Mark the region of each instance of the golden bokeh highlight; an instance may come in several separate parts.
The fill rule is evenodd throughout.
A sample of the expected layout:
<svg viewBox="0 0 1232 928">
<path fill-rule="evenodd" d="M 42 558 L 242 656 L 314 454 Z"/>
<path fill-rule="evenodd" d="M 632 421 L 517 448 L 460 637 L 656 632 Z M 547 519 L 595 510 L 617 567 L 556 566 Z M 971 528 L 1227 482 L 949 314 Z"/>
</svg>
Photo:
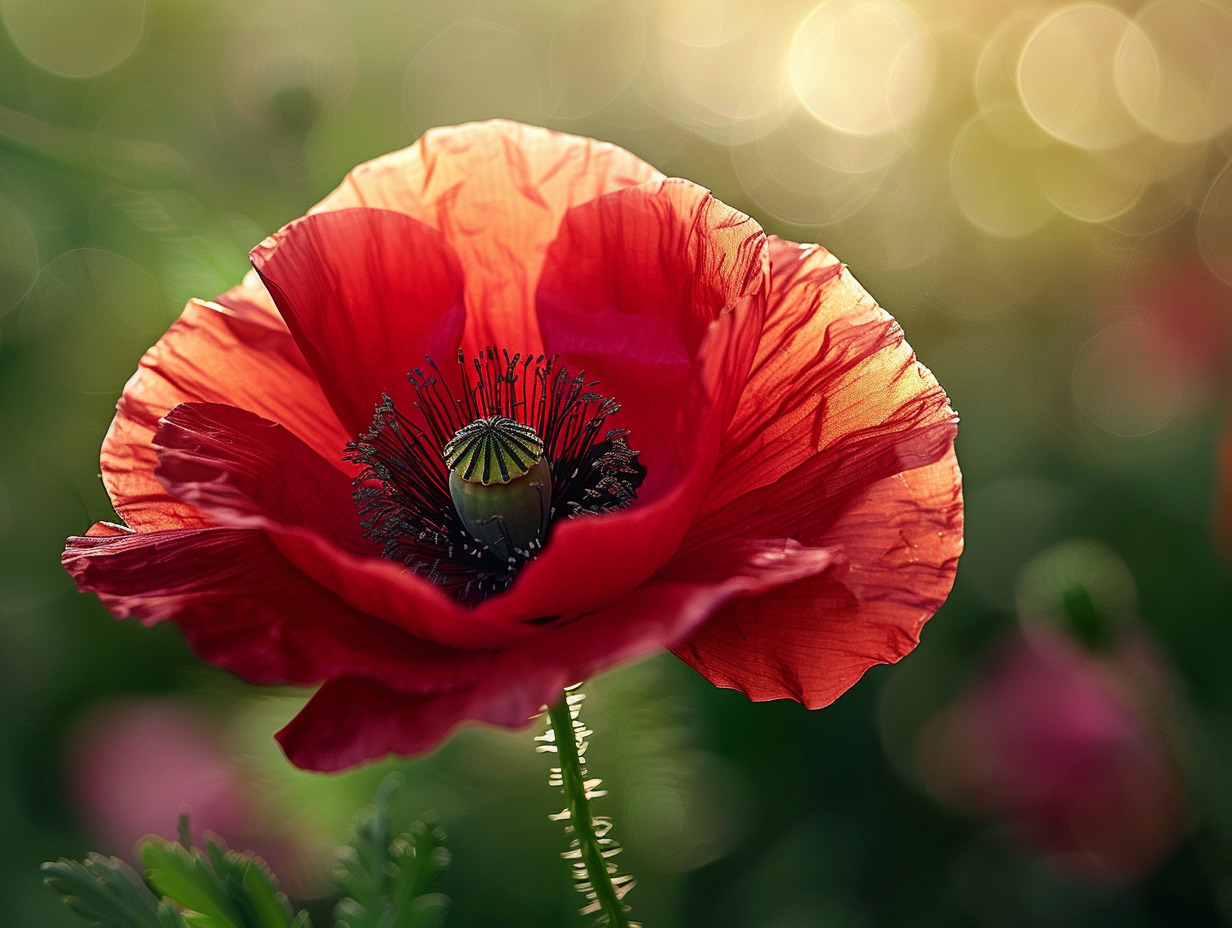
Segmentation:
<svg viewBox="0 0 1232 928">
<path fill-rule="evenodd" d="M 1058 145 L 1041 154 L 1037 162 L 1036 174 L 1041 190 L 1059 211 L 1079 221 L 1089 223 L 1102 223 L 1128 212 L 1139 201 L 1145 189 L 1142 182 L 1120 176 L 1110 171 L 1088 152 L 1070 146 Z"/>
<path fill-rule="evenodd" d="M 664 34 L 660 39 L 658 54 L 668 110 L 675 119 L 698 135 L 722 144 L 741 144 L 771 132 L 781 122 L 786 104 L 784 66 L 795 20 L 782 8 L 766 8 L 759 17 L 756 28 L 739 37 L 712 44 L 685 43 Z"/>
<path fill-rule="evenodd" d="M 1018 63 L 1017 81 L 1024 107 L 1042 128 L 1060 140 L 1084 148 L 1109 148 L 1126 142 L 1140 133 L 1142 128 L 1127 108 L 1118 87 L 1115 63 L 1123 52 L 1149 61 L 1147 42 L 1124 13 L 1104 4 L 1082 4 L 1061 9 L 1042 21 L 1025 43 Z"/>
<path fill-rule="evenodd" d="M 662 35 L 679 44 L 701 47 L 724 45 L 746 37 L 758 29 L 765 14 L 766 5 L 742 0 L 665 0 L 658 7 L 657 26 Z"/>
<path fill-rule="evenodd" d="M 806 149 L 801 143 L 802 133 L 793 134 L 785 125 L 754 141 L 731 147 L 731 159 L 739 184 L 760 211 L 775 219 L 795 226 L 816 227 L 845 221 L 865 206 L 875 193 L 883 172 L 858 172 L 841 170 L 816 158 L 812 146 Z"/>
<path fill-rule="evenodd" d="M 1133 21 L 1143 41 L 1125 42 L 1116 58 L 1116 85 L 1129 112 L 1148 130 L 1163 139 L 1182 143 L 1208 139 L 1232 126 L 1232 12 L 1205 0 L 1157 0 L 1140 10 Z"/>
<path fill-rule="evenodd" d="M 1013 12 L 1001 21 L 984 42 L 974 73 L 974 92 L 981 112 L 986 118 L 988 128 L 1005 142 L 1016 147 L 1040 147 L 1048 143 L 1050 138 L 1024 109 L 1018 88 L 1018 69 L 1023 49 L 1037 28 L 1040 17 L 1038 9 L 1024 8 Z"/>
<path fill-rule="evenodd" d="M 792 85 L 800 100 L 818 120 L 840 131 L 858 135 L 877 135 L 905 130 L 923 111 L 929 100 L 935 73 L 934 49 L 931 34 L 911 8 L 892 0 L 826 0 L 805 17 L 798 27 L 791 44 L 789 66 Z"/>
</svg>

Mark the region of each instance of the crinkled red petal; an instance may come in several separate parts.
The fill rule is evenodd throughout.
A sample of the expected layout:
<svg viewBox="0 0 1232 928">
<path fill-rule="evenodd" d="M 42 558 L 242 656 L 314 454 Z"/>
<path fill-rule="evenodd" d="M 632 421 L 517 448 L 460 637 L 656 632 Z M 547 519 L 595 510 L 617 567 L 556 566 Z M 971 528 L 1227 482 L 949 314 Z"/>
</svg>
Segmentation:
<svg viewBox="0 0 1232 928">
<path fill-rule="evenodd" d="M 478 607 L 479 615 L 504 614 L 527 620 L 545 616 L 572 616 L 604 608 L 637 586 L 669 560 L 700 504 L 743 374 L 751 362 L 762 323 L 768 282 L 763 233 L 755 223 L 688 182 L 674 181 L 624 189 L 568 212 L 547 258 L 537 300 L 546 349 L 599 383 L 596 390 L 619 401 L 622 407 L 605 426 L 630 430 L 629 442 L 649 471 L 634 505 L 621 513 L 557 521 L 545 553 L 525 567 L 510 590 Z"/>
<path fill-rule="evenodd" d="M 933 376 L 916 361 L 896 325 L 824 249 L 771 242 L 773 292 L 765 334 L 742 405 L 727 436 L 704 512 L 682 544 L 682 551 L 728 536 L 787 536 L 834 551 L 837 565 L 823 576 L 729 606 L 676 652 L 718 685 L 737 687 L 755 699 L 789 697 L 817 707 L 833 700 L 873 664 L 895 661 L 914 647 L 921 627 L 948 595 L 962 543 L 961 479 L 952 451 L 957 422 Z"/>
<path fill-rule="evenodd" d="M 811 708 L 827 705 L 849 688 L 872 665 L 895 662 L 916 647 L 922 626 L 943 603 L 951 588 L 962 544 L 962 505 L 958 466 L 951 451 L 939 462 L 882 480 L 854 502 L 826 532 L 826 547 L 833 551 L 836 565 L 825 574 L 730 604 L 674 652 L 716 685 L 739 689 L 755 701 L 789 697 Z"/>
<path fill-rule="evenodd" d="M 434 748 L 452 729 L 466 721 L 480 721 L 507 727 L 523 727 L 546 704 L 556 700 L 563 688 L 613 664 L 644 656 L 688 634 L 724 603 L 817 574 L 830 566 L 830 552 L 781 541 L 724 545 L 678 564 L 659 581 L 641 586 L 614 606 L 543 631 L 496 654 L 491 665 L 472 687 L 428 696 L 401 696 L 375 680 L 354 675 L 327 683 L 278 737 L 293 764 L 311 769 L 336 770 L 392 752 L 414 754 Z M 364 725 L 352 724 L 355 717 L 363 717 Z"/>
<path fill-rule="evenodd" d="M 178 499 L 190 503 L 220 524 L 248 528 L 265 526 L 250 523 L 249 517 L 276 512 L 284 523 L 322 533 L 349 551 L 374 557 L 379 551 L 363 534 L 351 495 L 352 479 L 280 425 L 242 409 L 222 404 L 188 403 L 175 407 L 160 423 L 153 440 L 160 460 L 155 477 Z"/>
<path fill-rule="evenodd" d="M 102 478 L 117 512 L 131 527 L 144 531 L 206 525 L 207 521 L 194 506 L 169 496 L 153 475 L 158 461 L 152 440 L 159 419 L 178 404 L 191 401 L 222 402 L 240 406 L 277 421 L 323 455 L 339 459 L 348 436 L 334 415 L 287 329 L 267 318 L 256 321 L 213 304 L 191 301 L 180 318 L 141 360 L 138 370 L 126 385 L 101 451 Z M 230 293 L 238 304 L 239 287 Z"/>
<path fill-rule="evenodd" d="M 357 610 L 304 575 L 261 532 L 226 529 L 182 529 L 137 534 L 100 523 L 85 537 L 70 538 L 62 561 L 82 591 L 94 592 L 117 618 L 136 617 L 148 625 L 169 619 L 181 627 L 188 641 L 203 658 L 254 682 L 311 685 L 346 673 L 360 674 L 403 692 L 443 691 L 472 683 L 491 659 L 487 653 L 445 647 L 417 638 Z"/>
<path fill-rule="evenodd" d="M 404 214 L 377 209 L 351 209 L 309 215 L 293 222 L 254 248 L 250 257 L 330 402 L 352 438 L 367 429 L 383 393 L 409 408 L 415 397 L 406 375 L 430 358 L 452 369 L 464 324 L 462 297 L 463 272 L 454 253 L 437 231 Z"/>
<path fill-rule="evenodd" d="M 535 301 L 546 351 L 560 355 L 571 371 L 585 371 L 603 394 L 617 399 L 622 409 L 609 423 L 628 430 L 649 472 L 638 497 L 652 501 L 665 489 L 713 467 L 714 442 L 728 421 L 755 352 L 765 315 L 769 281 L 765 234 L 752 219 L 714 199 L 705 189 L 675 178 L 624 189 L 569 210 L 548 253 Z"/>
<path fill-rule="evenodd" d="M 661 177 L 658 171 L 627 151 L 606 143 L 500 120 L 485 123 L 432 129 L 411 147 L 357 167 L 314 211 L 367 207 L 400 211 L 438 230 L 466 268 L 466 328 L 462 347 L 471 355 L 488 345 L 497 344 L 515 351 L 537 350 L 539 343 L 533 299 L 544 256 L 567 209 L 613 191 Z"/>
<path fill-rule="evenodd" d="M 165 420 L 154 440 L 160 449 L 159 478 L 175 496 L 197 506 L 219 525 L 267 531 L 287 558 L 311 578 L 366 614 L 382 618 L 418 637 L 461 648 L 499 647 L 534 630 L 516 623 L 498 610 L 480 616 L 457 603 L 428 581 L 409 572 L 400 564 L 380 558 L 378 549 L 363 536 L 348 477 L 327 464 L 283 428 L 237 408 L 191 404 L 177 408 Z"/>
<path fill-rule="evenodd" d="M 898 326 L 833 256 L 818 246 L 801 246 L 773 238 L 769 241 L 771 292 L 766 322 L 753 369 L 742 393 L 740 405 L 724 439 L 721 457 L 703 510 L 707 515 L 723 511 L 733 500 L 774 483 L 804 465 L 825 467 L 816 491 L 835 497 L 885 477 L 885 468 L 869 470 L 869 448 L 890 448 L 901 461 L 889 474 L 936 461 L 952 441 L 958 422 L 934 376 L 917 361 Z M 929 429 L 939 433 L 916 452 L 909 448 Z M 780 494 L 795 507 L 801 498 Z"/>
</svg>

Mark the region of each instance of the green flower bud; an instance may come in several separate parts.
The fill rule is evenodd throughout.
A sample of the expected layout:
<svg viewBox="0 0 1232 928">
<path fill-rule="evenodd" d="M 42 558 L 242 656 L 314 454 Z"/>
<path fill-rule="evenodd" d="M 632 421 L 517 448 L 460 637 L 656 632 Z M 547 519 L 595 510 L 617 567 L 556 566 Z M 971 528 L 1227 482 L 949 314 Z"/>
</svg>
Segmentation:
<svg viewBox="0 0 1232 928">
<path fill-rule="evenodd" d="M 452 500 L 461 521 L 470 535 L 502 560 L 511 561 L 534 556 L 542 545 L 550 514 L 552 481 L 542 442 L 533 428 L 506 417 L 493 416 L 477 420 L 457 431 L 444 448 L 444 459 L 449 471 L 449 486 Z"/>
</svg>

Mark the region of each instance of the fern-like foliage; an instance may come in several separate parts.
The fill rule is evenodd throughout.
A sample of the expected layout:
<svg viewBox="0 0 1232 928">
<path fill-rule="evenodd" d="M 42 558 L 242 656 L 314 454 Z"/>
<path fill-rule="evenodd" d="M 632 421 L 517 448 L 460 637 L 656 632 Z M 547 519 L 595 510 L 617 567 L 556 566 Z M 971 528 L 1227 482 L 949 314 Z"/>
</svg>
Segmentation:
<svg viewBox="0 0 1232 928">
<path fill-rule="evenodd" d="M 309 928 L 307 913 L 294 914 L 287 898 L 279 889 L 276 878 L 264 862 L 252 854 L 225 850 L 213 838 L 207 838 L 205 852 L 177 842 L 151 840 L 141 846 L 141 857 L 146 870 L 145 880 L 151 889 L 185 908 L 183 919 L 188 928 Z"/>
<path fill-rule="evenodd" d="M 336 928 L 439 928 L 450 900 L 442 894 L 428 892 L 429 886 L 449 863 L 449 853 L 442 845 L 443 833 L 439 827 L 418 821 L 408 833 L 392 834 L 389 808 L 391 795 L 401 780 L 395 775 L 391 775 L 382 783 L 374 806 L 359 813 L 354 820 L 351 841 L 337 851 L 334 876 L 345 895 L 335 908 Z"/>
<path fill-rule="evenodd" d="M 125 862 L 92 853 L 82 862 L 63 860 L 42 865 L 46 883 L 62 894 L 67 905 L 99 928 L 310 928 L 306 912 L 295 915 L 268 867 L 253 855 L 227 851 L 211 838 L 207 840 L 205 853 L 180 843 L 153 838 L 141 846 L 141 857 L 146 870 L 144 882 Z"/>
<path fill-rule="evenodd" d="M 64 859 L 43 864 L 41 868 L 46 883 L 62 895 L 66 904 L 95 928 L 186 928 L 178 909 L 165 900 L 160 900 L 127 864 L 116 858 L 91 853 L 81 862 Z"/>
<path fill-rule="evenodd" d="M 144 879 L 123 861 L 91 853 L 81 862 L 63 859 L 43 864 L 44 881 L 63 896 L 67 906 L 87 920 L 91 928 L 313 928 L 307 912 L 295 913 L 267 864 L 253 854 L 229 851 L 211 836 L 206 839 L 204 851 L 191 845 L 187 821 L 181 821 L 179 842 L 150 838 L 138 849 L 145 872 Z M 338 849 L 335 873 L 343 897 L 336 907 L 337 928 L 440 928 L 448 898 L 430 891 L 430 885 L 449 862 L 440 828 L 417 823 L 407 832 L 393 834 L 389 816 L 390 798 L 399 781 L 391 775 L 381 786 L 375 807 L 356 817 L 351 844 Z"/>
</svg>

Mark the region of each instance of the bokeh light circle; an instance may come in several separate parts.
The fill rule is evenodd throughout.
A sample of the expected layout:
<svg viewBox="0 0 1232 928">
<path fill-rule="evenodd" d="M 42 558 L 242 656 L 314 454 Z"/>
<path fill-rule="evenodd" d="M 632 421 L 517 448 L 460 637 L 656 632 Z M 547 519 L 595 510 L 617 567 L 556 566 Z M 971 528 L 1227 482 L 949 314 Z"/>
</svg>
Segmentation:
<svg viewBox="0 0 1232 928">
<path fill-rule="evenodd" d="M 813 228 L 846 220 L 864 206 L 875 193 L 884 171 L 854 172 L 841 171 L 815 160 L 784 125 L 772 132 L 749 143 L 731 146 L 732 164 L 741 187 L 763 214 L 793 225 Z"/>
<path fill-rule="evenodd" d="M 739 39 L 720 44 L 692 45 L 665 36 L 659 42 L 658 59 L 671 118 L 697 134 L 724 145 L 748 142 L 770 133 L 780 125 L 793 100 L 786 84 L 785 66 L 795 22 L 778 10 L 766 10 L 756 31 Z"/>
<path fill-rule="evenodd" d="M 868 201 L 844 224 L 843 258 L 862 272 L 896 270 L 918 266 L 929 261 L 944 248 L 954 233 L 957 215 L 948 186 L 936 180 L 945 174 L 943 155 L 938 154 L 936 158 L 924 157 L 905 158 L 895 164 L 879 178 Z"/>
<path fill-rule="evenodd" d="M 39 265 L 35 240 L 28 222 L 22 212 L 8 201 L 0 198 L 0 317 L 12 309 L 24 298 L 37 277 Z"/>
<path fill-rule="evenodd" d="M 1090 339 L 1079 351 L 1073 370 L 1073 392 L 1078 408 L 1100 429 L 1116 436 L 1130 438 L 1147 436 L 1164 427 L 1186 403 L 1189 392 L 1184 381 L 1171 368 L 1170 359 L 1160 356 L 1159 347 L 1168 340 L 1155 326 L 1121 321 L 1107 327 Z"/>
<path fill-rule="evenodd" d="M 72 78 L 94 77 L 112 69 L 129 57 L 139 45 L 145 28 L 146 0 L 0 0 L 0 16 L 14 44 L 35 65 L 54 74 Z"/>
<path fill-rule="evenodd" d="M 835 171 L 847 173 L 860 173 L 885 169 L 906 153 L 912 142 L 910 134 L 891 134 L 875 136 L 859 136 L 839 131 L 830 126 L 820 122 L 798 103 L 792 113 L 781 123 L 792 140 L 808 158 Z"/>
<path fill-rule="evenodd" d="M 1091 223 L 1102 223 L 1121 215 L 1130 210 L 1143 195 L 1144 183 L 1119 176 L 1107 170 L 1087 152 L 1070 146 L 1058 145 L 1037 157 L 1036 176 L 1045 195 L 1059 211 L 1075 219 Z"/>
<path fill-rule="evenodd" d="M 792 85 L 799 99 L 818 120 L 842 131 L 858 135 L 875 135 L 902 130 L 922 112 L 930 97 L 935 74 L 935 55 L 930 34 L 913 11 L 895 0 L 825 0 L 800 22 L 790 47 L 789 70 Z"/>
<path fill-rule="evenodd" d="M 1198 225 L 1198 236 L 1203 259 L 1212 272 L 1225 283 L 1232 287 L 1232 162 L 1228 163 L 1211 186 L 1201 209 Z"/>
<path fill-rule="evenodd" d="M 987 117 L 988 127 L 1006 142 L 1017 147 L 1038 147 L 1052 140 L 1025 111 L 1018 91 L 1017 70 L 1023 48 L 1037 27 L 1041 15 L 1039 9 L 1027 8 L 1015 11 L 1001 21 L 984 42 L 975 68 L 973 86 L 980 112 Z"/>
<path fill-rule="evenodd" d="M 1024 235 L 1042 226 L 1053 214 L 1053 206 L 1040 189 L 1035 172 L 1035 158 L 1031 151 L 1008 144 L 992 129 L 989 115 L 979 115 L 969 121 L 960 132 L 954 146 L 950 166 L 951 183 L 959 208 L 974 225 L 992 235 L 1007 237 Z"/>
<path fill-rule="evenodd" d="M 1139 11 L 1134 21 L 1148 47 L 1136 42 L 1126 43 L 1118 52 L 1115 69 L 1116 85 L 1129 112 L 1152 133 L 1173 142 L 1188 142 L 1209 138 L 1232 126 L 1232 12 L 1205 0 L 1157 0 Z"/>
<path fill-rule="evenodd" d="M 1119 145 L 1141 133 L 1142 127 L 1126 108 L 1116 80 L 1116 60 L 1122 54 L 1148 63 L 1152 52 L 1145 38 L 1122 12 L 1101 4 L 1081 4 L 1061 9 L 1042 22 L 1024 45 L 1017 69 L 1018 88 L 1025 109 L 1043 129 L 1065 142 L 1079 147 L 1097 149 Z"/>
</svg>

